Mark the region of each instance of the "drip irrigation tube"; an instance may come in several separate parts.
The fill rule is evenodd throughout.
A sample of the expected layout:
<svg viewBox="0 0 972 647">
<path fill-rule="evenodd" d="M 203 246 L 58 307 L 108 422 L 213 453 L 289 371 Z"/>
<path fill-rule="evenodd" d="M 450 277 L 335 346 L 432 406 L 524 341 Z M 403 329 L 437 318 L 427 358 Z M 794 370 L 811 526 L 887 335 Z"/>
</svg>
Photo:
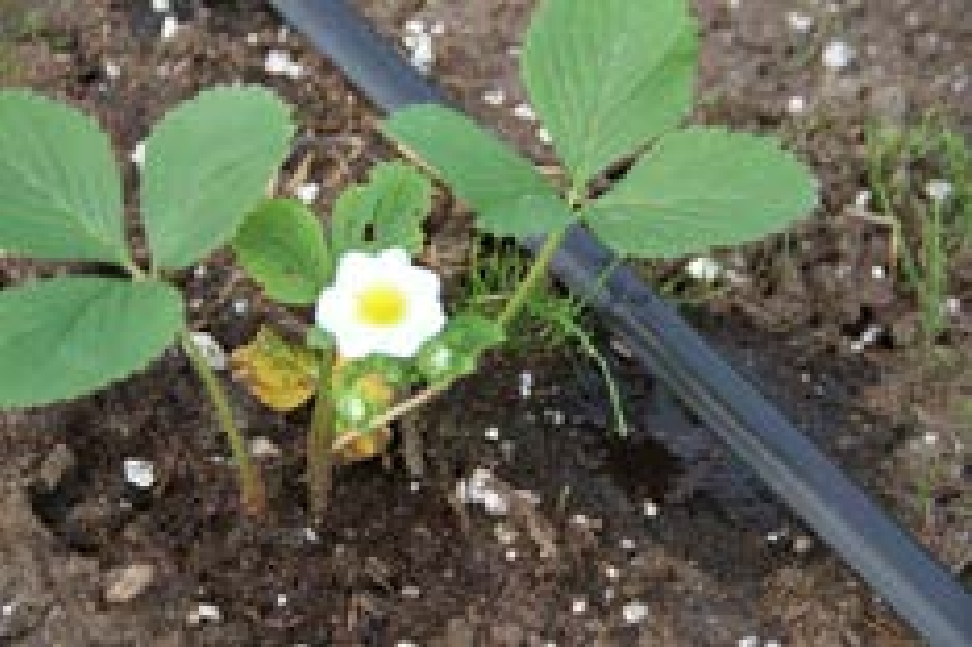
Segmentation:
<svg viewBox="0 0 972 647">
<path fill-rule="evenodd" d="M 614 271 L 605 286 L 599 279 L 613 261 L 610 252 L 579 227 L 570 232 L 553 263 L 553 271 L 564 284 L 580 294 L 594 293 L 592 304 L 610 328 L 640 360 L 796 513 L 880 594 L 915 629 L 935 647 L 959 647 L 972 645 L 972 597 L 953 579 L 950 573 L 880 508 L 752 386 L 734 371 L 679 315 L 623 266 Z M 434 102 L 451 104 L 443 92 L 410 67 L 399 55 L 346 0 L 270 0 L 280 13 L 347 74 L 351 81 L 379 108 L 389 113 L 409 104 Z"/>
</svg>

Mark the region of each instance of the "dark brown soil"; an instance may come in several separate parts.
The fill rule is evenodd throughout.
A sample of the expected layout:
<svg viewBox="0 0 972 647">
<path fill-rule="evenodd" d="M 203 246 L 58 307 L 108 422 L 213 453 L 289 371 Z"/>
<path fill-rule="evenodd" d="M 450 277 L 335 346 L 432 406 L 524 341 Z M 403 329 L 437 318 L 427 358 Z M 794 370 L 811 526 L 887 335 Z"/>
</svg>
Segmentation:
<svg viewBox="0 0 972 647">
<path fill-rule="evenodd" d="M 79 402 L 0 417 L 0 643 L 25 647 L 264 645 L 578 646 L 587 645 L 735 645 L 751 636 L 789 646 L 901 646 L 921 644 L 845 567 L 634 366 L 610 349 L 635 430 L 627 439 L 615 437 L 601 381 L 587 359 L 569 350 L 493 359 L 482 378 L 469 379 L 408 424 L 422 440 L 427 472 L 411 476 L 398 455 L 341 469 L 326 526 L 309 530 L 301 477 L 305 412 L 274 416 L 233 385 L 234 404 L 249 436 L 271 438 L 281 455 L 261 460 L 273 495 L 273 517 L 260 525 L 241 519 L 226 448 L 184 357 L 169 352 L 144 374 Z M 747 279 L 689 313 L 710 338 L 945 561 L 959 570 L 969 564 L 969 472 L 957 407 L 971 396 L 967 371 L 969 315 L 957 318 L 939 349 L 950 361 L 931 366 L 926 354 L 888 338 L 861 353 L 849 350 L 850 340 L 874 322 L 888 328 L 915 317 L 915 300 L 900 284 L 873 284 L 870 271 L 887 248 L 887 228 L 842 217 L 864 180 L 863 129 L 875 117 L 905 122 L 939 106 L 967 131 L 972 123 L 972 15 L 961 0 L 826 3 L 773 0 L 698 1 L 704 46 L 696 120 L 782 134 L 813 164 L 823 181 L 824 209 L 793 235 L 751 247 L 731 262 Z M 95 113 L 109 131 L 134 188 L 129 152 L 167 108 L 210 84 L 240 80 L 271 85 L 296 106 L 303 133 L 300 155 L 313 151 L 312 179 L 322 182 L 321 214 L 345 184 L 363 178 L 370 164 L 393 154 L 374 132 L 377 117 L 334 69 L 255 0 L 172 2 L 185 26 L 171 42 L 158 39 L 161 18 L 146 4 L 88 0 L 40 2 L 42 21 L 23 21 L 25 2 L 0 0 L 0 84 L 31 86 Z M 512 115 L 523 95 L 515 80 L 515 49 L 533 1 L 369 0 L 360 4 L 385 32 L 400 35 L 407 18 L 443 22 L 434 74 L 475 113 L 540 161 L 551 159 L 533 124 Z M 233 349 L 278 316 L 223 255 L 183 277 L 194 324 Z M 451 273 L 464 263 L 469 219 L 442 195 L 431 228 L 431 262 Z M 484 467 L 513 504 L 502 517 L 456 499 L 457 483 Z M 149 585 L 126 602 L 108 601 L 107 591 L 134 564 L 154 567 Z M 269 48 L 287 49 L 308 71 L 299 81 L 266 75 L 262 63 Z M 859 53 L 852 69 L 828 74 L 820 63 L 820 48 L 839 36 Z M 157 483 L 147 493 L 125 483 L 123 461 L 144 458 L 156 465 Z M 957 265 L 949 289 L 972 312 L 972 265 Z M 4 285 L 50 269 L 4 260 L 0 277 Z M 815 18 L 809 34 L 797 34 L 786 22 L 791 9 Z M 216 605 L 220 619 L 192 623 L 200 604 Z M 788 100 L 797 94 L 807 98 L 807 114 L 788 114 Z M 503 106 L 488 105 L 481 96 L 495 88 L 506 91 Z M 521 373 L 535 375 L 532 396 L 520 396 Z M 676 264 L 650 268 L 652 277 L 670 276 L 681 268 Z M 120 67 L 118 79 L 105 74 L 108 61 Z M 832 280 L 840 264 L 852 269 Z"/>
</svg>

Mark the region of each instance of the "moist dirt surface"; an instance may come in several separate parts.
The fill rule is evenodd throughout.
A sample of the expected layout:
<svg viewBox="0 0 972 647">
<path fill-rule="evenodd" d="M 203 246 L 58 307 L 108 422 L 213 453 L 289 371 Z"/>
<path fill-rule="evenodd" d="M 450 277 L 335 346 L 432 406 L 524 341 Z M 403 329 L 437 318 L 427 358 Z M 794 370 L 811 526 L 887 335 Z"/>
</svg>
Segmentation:
<svg viewBox="0 0 972 647">
<path fill-rule="evenodd" d="M 403 426 L 420 442 L 406 462 L 396 441 L 385 458 L 340 468 L 327 520 L 314 527 L 305 512 L 302 435 L 309 413 L 269 414 L 226 375 L 238 419 L 265 450 L 260 460 L 272 498 L 272 515 L 259 523 L 241 518 L 226 447 L 185 358 L 172 349 L 143 373 L 79 402 L 0 416 L 0 644 L 22 647 L 339 646 L 748 646 L 890 647 L 922 644 L 867 587 L 773 497 L 603 332 L 596 333 L 623 387 L 632 433 L 618 438 L 602 382 L 591 360 L 575 349 L 491 357 L 481 376 L 468 379 Z M 810 0 L 697 0 L 703 45 L 696 121 L 780 135 L 812 165 L 822 181 L 822 208 L 789 235 L 721 255 L 737 278 L 684 311 L 710 339 L 948 566 L 967 576 L 972 482 L 961 404 L 972 399 L 967 363 L 972 318 L 959 309 L 933 351 L 919 349 L 905 333 L 919 312 L 913 293 L 872 269 L 888 260 L 889 230 L 882 222 L 848 217 L 846 208 L 866 185 L 865 130 L 874 119 L 907 124 L 936 108 L 967 136 L 972 122 L 972 15 L 965 0 L 814 1 Z M 315 208 L 325 215 L 338 192 L 394 152 L 375 132 L 378 115 L 325 60 L 259 1 L 173 0 L 170 11 L 181 26 L 169 40 L 160 39 L 163 17 L 148 2 L 0 0 L 0 85 L 27 85 L 95 114 L 111 135 L 133 197 L 137 174 L 129 155 L 165 110 L 212 84 L 239 81 L 271 85 L 294 105 L 301 129 L 285 179 L 311 154 L 308 177 L 323 186 Z M 469 109 L 543 164 L 553 160 L 537 124 L 516 114 L 524 95 L 516 80 L 516 49 L 534 2 L 527 0 L 368 0 L 358 3 L 383 31 L 401 41 L 408 20 L 420 20 L 434 35 L 434 74 Z M 193 329 L 209 331 L 229 349 L 282 317 L 222 254 L 176 278 L 185 289 Z M 430 223 L 428 263 L 453 278 L 468 259 L 470 217 L 442 194 Z M 475 474 L 508 505 L 503 515 L 460 499 L 457 485 Z M 958 259 L 949 278 L 949 292 L 972 313 L 972 261 Z M 7 258 L 0 267 L 3 286 L 61 270 Z M 304 72 L 297 78 L 269 75 L 263 60 L 274 49 L 287 51 Z M 126 459 L 151 461 L 156 481 L 144 490 L 125 481 Z M 844 41 L 855 53 L 847 68 L 829 71 L 820 60 L 833 41 Z M 683 274 L 684 262 L 646 266 L 645 276 L 668 288 Z M 853 344 L 872 325 L 884 331 L 865 349 Z"/>
</svg>

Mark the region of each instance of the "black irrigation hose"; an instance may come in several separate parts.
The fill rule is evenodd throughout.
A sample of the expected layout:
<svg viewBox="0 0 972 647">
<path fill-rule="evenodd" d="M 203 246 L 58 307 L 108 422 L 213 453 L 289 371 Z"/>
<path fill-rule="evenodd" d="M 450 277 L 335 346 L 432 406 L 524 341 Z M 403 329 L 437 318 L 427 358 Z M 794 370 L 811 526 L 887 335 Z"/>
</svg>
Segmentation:
<svg viewBox="0 0 972 647">
<path fill-rule="evenodd" d="M 935 647 L 972 646 L 972 599 L 940 564 L 904 531 L 751 385 L 739 376 L 677 313 L 648 289 L 631 271 L 623 267 L 614 272 L 605 287 L 598 280 L 611 262 L 611 253 L 579 227 L 571 232 L 554 261 L 554 273 L 575 292 L 597 294 L 592 303 L 609 326 L 653 373 L 659 378 L 798 514 L 853 567 L 892 607 Z M 374 104 L 388 113 L 409 104 L 428 102 L 451 103 L 441 90 L 414 71 L 346 0 L 270 0 L 280 13 L 332 59 Z"/>
</svg>

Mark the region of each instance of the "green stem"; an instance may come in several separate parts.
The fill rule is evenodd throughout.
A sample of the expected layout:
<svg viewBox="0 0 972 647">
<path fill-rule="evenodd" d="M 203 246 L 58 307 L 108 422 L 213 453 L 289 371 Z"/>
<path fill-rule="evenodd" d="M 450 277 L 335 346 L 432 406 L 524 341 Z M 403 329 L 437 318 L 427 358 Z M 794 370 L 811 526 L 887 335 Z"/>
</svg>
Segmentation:
<svg viewBox="0 0 972 647">
<path fill-rule="evenodd" d="M 537 283 L 546 273 L 555 253 L 560 246 L 568 230 L 569 226 L 561 229 L 549 235 L 534 260 L 527 275 L 518 286 L 514 294 L 498 317 L 497 321 L 502 327 L 506 328 L 520 312 Z"/>
<path fill-rule="evenodd" d="M 217 419 L 228 440 L 233 459 L 238 466 L 242 507 L 245 513 L 251 516 L 260 517 L 265 515 L 267 506 L 266 495 L 263 479 L 251 459 L 242 435 L 235 425 L 231 409 L 223 389 L 215 373 L 194 343 L 188 330 L 183 329 L 180 335 L 180 342 L 194 369 L 200 378 L 214 407 Z"/>
<path fill-rule="evenodd" d="M 332 474 L 334 458 L 334 443 L 336 439 L 334 406 L 332 394 L 333 353 L 326 353 L 321 357 L 319 365 L 318 388 L 307 441 L 307 470 L 309 505 L 312 517 L 318 522 L 323 516 L 328 508 L 332 484 Z"/>
</svg>

